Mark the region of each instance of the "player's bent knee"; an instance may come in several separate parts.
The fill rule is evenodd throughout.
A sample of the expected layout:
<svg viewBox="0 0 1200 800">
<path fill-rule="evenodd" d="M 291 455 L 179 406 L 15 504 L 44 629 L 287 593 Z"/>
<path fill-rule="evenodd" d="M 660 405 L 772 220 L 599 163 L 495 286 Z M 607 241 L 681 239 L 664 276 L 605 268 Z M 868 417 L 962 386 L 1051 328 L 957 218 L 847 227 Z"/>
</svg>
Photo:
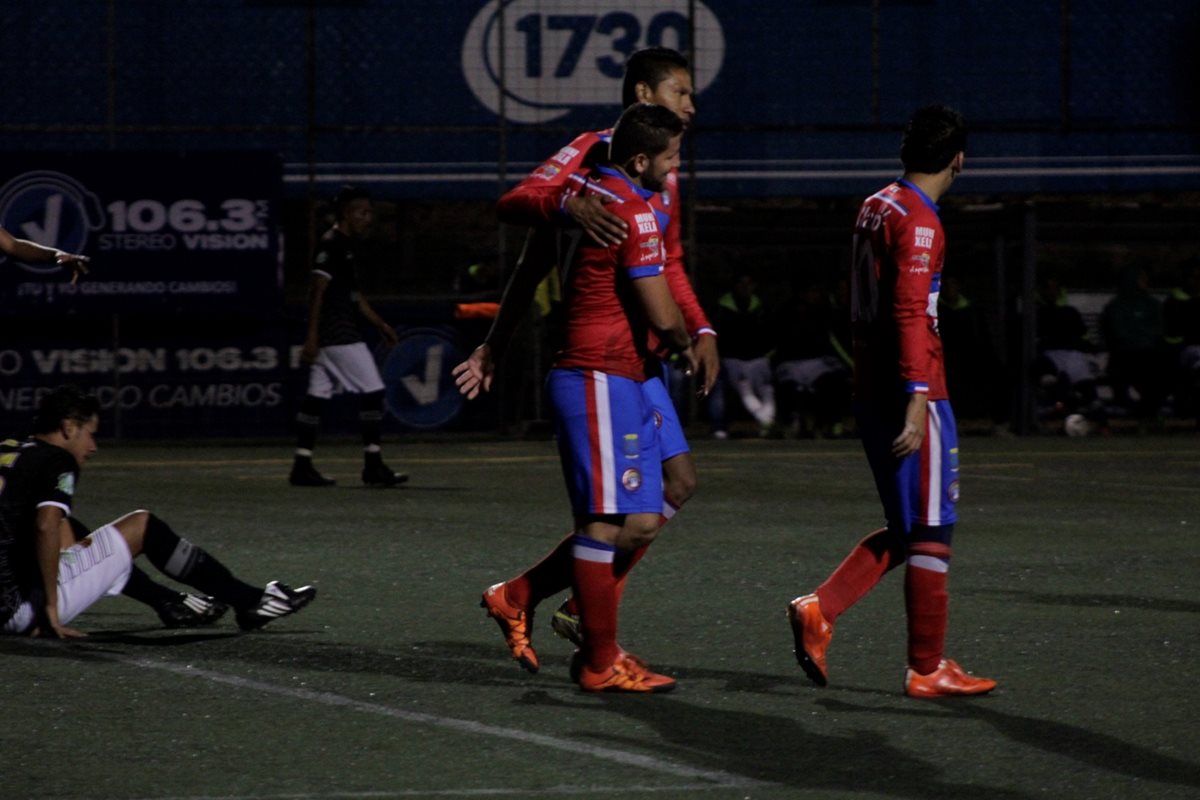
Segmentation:
<svg viewBox="0 0 1200 800">
<path fill-rule="evenodd" d="M 140 509 L 127 513 L 110 524 L 125 540 L 132 554 L 136 555 L 143 551 L 145 534 L 149 520 L 152 515 L 148 510 Z"/>
<path fill-rule="evenodd" d="M 657 536 L 661 528 L 657 515 L 637 515 L 637 519 L 627 521 L 623 543 L 627 549 L 635 549 L 650 545 Z"/>
</svg>

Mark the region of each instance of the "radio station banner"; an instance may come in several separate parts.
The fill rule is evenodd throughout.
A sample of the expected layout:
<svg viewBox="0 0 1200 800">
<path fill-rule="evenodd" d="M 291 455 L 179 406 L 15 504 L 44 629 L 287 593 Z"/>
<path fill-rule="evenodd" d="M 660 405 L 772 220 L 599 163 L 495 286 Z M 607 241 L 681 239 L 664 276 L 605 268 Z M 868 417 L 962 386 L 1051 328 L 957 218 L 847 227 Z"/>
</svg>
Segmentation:
<svg viewBox="0 0 1200 800">
<path fill-rule="evenodd" d="M 70 271 L 51 263 L 24 263 L 0 254 L 0 313 L 18 314 L 50 309 L 91 313 L 251 311 L 278 310 L 283 299 L 279 236 L 282 169 L 279 157 L 264 153 L 211 153 L 185 155 L 100 153 L 71 155 L 20 153 L 4 155 L 0 169 L 0 225 L 15 237 L 91 257 L 90 273 L 73 285 Z"/>
<path fill-rule="evenodd" d="M 309 368 L 300 360 L 305 326 L 299 313 L 267 320 L 214 316 L 183 327 L 164 317 L 123 317 L 115 330 L 109 320 L 67 317 L 0 318 L 0 438 L 26 434 L 40 398 L 54 387 L 69 382 L 94 393 L 101 403 L 102 438 L 167 439 L 291 437 L 295 416 L 307 387 Z M 386 386 L 387 431 L 476 428 L 494 423 L 494 397 L 485 397 L 468 407 L 456 388 L 450 371 L 486 333 L 485 325 L 477 321 L 436 321 L 431 312 L 426 323 L 398 327 L 399 344 L 389 349 L 375 344 L 375 355 Z M 324 412 L 321 427 L 322 436 L 357 435 L 360 397 L 337 391 Z M 420 317 L 414 310 L 402 313 L 380 306 L 393 318 Z"/>
</svg>

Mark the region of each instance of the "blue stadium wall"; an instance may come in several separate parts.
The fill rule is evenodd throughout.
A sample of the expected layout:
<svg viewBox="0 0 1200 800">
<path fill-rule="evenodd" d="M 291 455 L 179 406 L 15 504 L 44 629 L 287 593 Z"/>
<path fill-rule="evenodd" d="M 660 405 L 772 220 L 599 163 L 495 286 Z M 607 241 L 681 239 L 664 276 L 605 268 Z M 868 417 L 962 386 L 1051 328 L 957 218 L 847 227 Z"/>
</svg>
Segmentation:
<svg viewBox="0 0 1200 800">
<path fill-rule="evenodd" d="M 736 196 L 859 192 L 894 171 L 896 132 L 911 108 L 934 101 L 959 106 L 975 129 L 963 190 L 1035 192 L 1195 188 L 1198 182 L 1196 93 L 1200 7 L 1194 0 L 964 2 L 957 0 L 646 0 L 642 2 L 555 0 L 393 0 L 118 0 L 84 3 L 67 0 L 8 0 L 0 36 L 0 63 L 6 79 L 0 150 L 268 150 L 284 154 L 286 190 L 303 194 L 312 171 L 323 185 L 350 178 L 400 197 L 488 198 L 578 130 L 608 126 L 619 113 L 619 75 L 625 53 L 654 42 L 693 50 L 699 89 L 693 172 L 704 196 Z"/>
<path fill-rule="evenodd" d="M 105 403 L 106 427 L 128 437 L 281 435 L 286 432 L 305 379 L 297 357 L 303 310 L 284 306 L 284 250 L 302 282 L 307 224 L 294 210 L 349 180 L 370 187 L 379 197 L 410 204 L 464 201 L 471 214 L 581 130 L 609 127 L 619 113 L 620 70 L 627 53 L 653 43 L 693 52 L 699 112 L 684 171 L 692 198 L 857 197 L 896 173 L 898 132 L 911 108 L 935 101 L 960 107 L 974 130 L 960 192 L 989 194 L 1183 192 L 1199 189 L 1200 5 L 1193 0 L 964 2 L 952 0 L 651 0 L 640 2 L 402 0 L 6 0 L 0 34 L 5 101 L 0 108 L 0 214 L 6 227 L 45 232 L 52 226 L 40 206 L 78 183 L 87 184 L 73 230 L 96 260 L 86 288 L 0 261 L 0 434 L 18 430 L 42 390 L 67 379 L 97 389 Z M 412 429 L 492 424 L 495 407 L 460 408 L 445 372 L 482 334 L 451 322 L 451 310 L 423 297 L 388 316 L 405 322 L 407 346 L 386 362 L 393 418 Z M 219 248 L 245 238 L 245 268 Z M 352 398 L 341 398 L 338 419 L 353 420 Z M 48 171 L 53 179 L 29 190 L 28 175 Z M 141 246 L 169 243 L 177 251 L 156 253 Z"/>
</svg>

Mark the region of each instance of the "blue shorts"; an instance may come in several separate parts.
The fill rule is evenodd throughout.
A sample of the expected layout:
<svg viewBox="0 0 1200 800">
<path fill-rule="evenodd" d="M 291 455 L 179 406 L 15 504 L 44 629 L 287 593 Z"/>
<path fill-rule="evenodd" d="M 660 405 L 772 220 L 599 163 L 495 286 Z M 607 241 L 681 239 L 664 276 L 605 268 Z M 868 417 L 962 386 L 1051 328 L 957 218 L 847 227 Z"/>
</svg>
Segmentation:
<svg viewBox="0 0 1200 800">
<path fill-rule="evenodd" d="M 948 400 L 936 400 L 927 402 L 926 432 L 920 451 L 900 460 L 891 454 L 892 443 L 903 427 L 903 414 L 885 416 L 876 409 L 856 403 L 855 412 L 863 445 L 874 476 L 889 528 L 909 534 L 914 525 L 933 527 L 952 525 L 957 521 L 956 505 L 959 498 L 959 452 L 955 419 Z"/>
<path fill-rule="evenodd" d="M 663 506 L 662 468 L 655 412 L 639 382 L 591 370 L 551 369 L 547 379 L 547 389 L 555 414 L 556 433 L 562 468 L 573 511 L 577 515 L 661 513 Z"/>
<path fill-rule="evenodd" d="M 674 404 L 663 378 L 655 377 L 640 384 L 655 414 L 659 426 L 658 431 L 659 448 L 663 462 L 690 450 Z"/>
</svg>

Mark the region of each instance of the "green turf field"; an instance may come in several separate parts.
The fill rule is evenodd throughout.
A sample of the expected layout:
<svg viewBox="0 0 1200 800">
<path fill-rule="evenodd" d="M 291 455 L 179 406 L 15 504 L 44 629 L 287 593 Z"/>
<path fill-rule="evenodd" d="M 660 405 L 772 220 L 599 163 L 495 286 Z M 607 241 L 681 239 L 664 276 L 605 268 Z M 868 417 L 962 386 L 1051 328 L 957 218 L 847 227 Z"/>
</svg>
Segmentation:
<svg viewBox="0 0 1200 800">
<path fill-rule="evenodd" d="M 510 662 L 496 627 L 477 606 L 481 590 L 541 556 L 569 527 L 565 499 L 552 442 L 439 442 L 389 446 L 389 462 L 413 474 L 408 487 L 390 491 L 359 488 L 355 447 L 326 446 L 318 463 L 343 485 L 326 491 L 287 487 L 288 447 L 104 447 L 85 471 L 76 514 L 95 525 L 135 507 L 149 507 L 252 582 L 317 583 L 321 594 L 308 610 L 254 634 L 238 635 L 231 618 L 204 632 L 159 630 L 153 612 L 125 598 L 107 599 L 75 623 L 93 635 L 79 644 L 0 640 L 4 700 L 0 733 L 0 798 L 282 799 L 287 798 L 874 798 L 1200 798 L 1200 732 L 1196 728 L 1200 651 L 1200 438 L 1180 437 L 963 441 L 961 514 L 951 575 L 950 656 L 1001 684 L 988 698 L 934 702 L 905 699 L 900 692 L 905 649 L 901 575 L 895 573 L 840 620 L 830 652 L 831 686 L 814 689 L 796 665 L 784 609 L 791 598 L 812 589 L 881 517 L 857 442 L 728 441 L 695 443 L 701 488 L 634 573 L 622 612 L 622 644 L 681 681 L 675 694 L 647 697 L 581 695 L 566 677 L 570 645 L 549 634 L 550 603 L 534 625 L 544 669 L 532 677 Z"/>
</svg>

